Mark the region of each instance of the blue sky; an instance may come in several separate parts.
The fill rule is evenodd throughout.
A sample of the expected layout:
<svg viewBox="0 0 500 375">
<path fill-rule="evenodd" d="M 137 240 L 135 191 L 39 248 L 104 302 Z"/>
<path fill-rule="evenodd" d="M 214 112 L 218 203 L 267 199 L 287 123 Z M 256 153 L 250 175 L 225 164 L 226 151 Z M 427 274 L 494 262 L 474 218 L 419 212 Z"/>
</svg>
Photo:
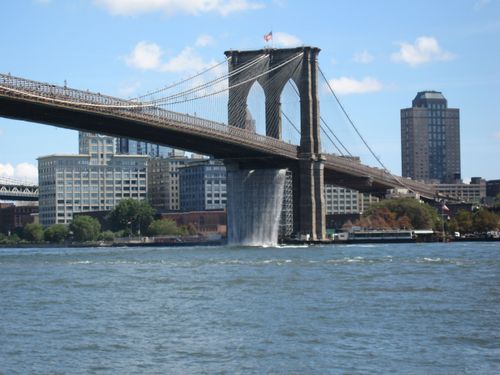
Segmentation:
<svg viewBox="0 0 500 375">
<path fill-rule="evenodd" d="M 400 109 L 408 107 L 418 91 L 435 90 L 443 92 L 449 107 L 460 108 L 462 173 L 464 180 L 477 175 L 491 180 L 500 178 L 500 0 L 388 0 L 384 1 L 214 0 L 20 0 L 4 2 L 2 6 L 0 72 L 61 85 L 67 80 L 68 86 L 123 97 L 131 97 L 180 79 L 224 59 L 223 51 L 230 49 L 258 49 L 266 46 L 262 36 L 272 30 L 274 47 L 309 45 L 320 47 L 319 64 L 357 126 L 392 173 L 401 174 L 400 147 Z M 77 152 L 77 132 L 38 124 L 14 121 L 0 118 L 0 176 L 36 179 L 36 158 L 41 155 Z M 360 154 L 364 163 L 375 166 L 345 122 L 334 116 L 330 125 L 336 129 L 353 154 Z M 333 100 L 324 93 L 320 106 L 323 114 L 335 111 Z"/>
</svg>

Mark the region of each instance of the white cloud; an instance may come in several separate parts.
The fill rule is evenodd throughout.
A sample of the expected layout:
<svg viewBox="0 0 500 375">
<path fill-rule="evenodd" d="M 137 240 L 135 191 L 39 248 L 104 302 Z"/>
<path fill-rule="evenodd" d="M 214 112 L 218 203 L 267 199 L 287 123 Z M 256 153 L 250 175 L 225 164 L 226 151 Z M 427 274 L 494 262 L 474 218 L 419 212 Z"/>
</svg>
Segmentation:
<svg viewBox="0 0 500 375">
<path fill-rule="evenodd" d="M 302 45 L 302 41 L 297 37 L 293 35 L 287 33 L 281 32 L 273 32 L 273 36 L 272 34 L 274 44 L 278 46 L 287 48 L 290 47 L 296 47 Z"/>
<path fill-rule="evenodd" d="M 14 167 L 10 164 L 1 164 L 0 162 L 0 177 L 13 177 L 14 175 Z"/>
<path fill-rule="evenodd" d="M 435 60 L 445 61 L 455 58 L 452 53 L 442 50 L 435 38 L 424 36 L 417 38 L 414 44 L 406 43 L 400 43 L 400 51 L 393 53 L 391 57 L 393 61 L 406 63 L 413 67 L 425 63 Z"/>
<path fill-rule="evenodd" d="M 24 162 L 26 163 L 21 163 L 16 165 L 15 168 L 11 163 L 5 164 L 0 164 L 0 177 L 7 177 L 17 179 L 23 181 L 38 182 L 38 170 L 36 166 L 32 164 Z"/>
<path fill-rule="evenodd" d="M 196 41 L 195 44 L 196 47 L 205 47 L 213 44 L 214 43 L 214 39 L 212 36 L 205 34 L 203 34 L 199 36 Z"/>
<path fill-rule="evenodd" d="M 205 63 L 202 58 L 198 55 L 192 47 L 185 47 L 178 55 L 172 58 L 167 62 L 163 64 L 160 69 L 161 71 L 177 73 L 184 72 L 197 72 L 207 68 L 212 64 L 210 63 Z"/>
<path fill-rule="evenodd" d="M 24 179 L 31 181 L 37 181 L 38 179 L 38 168 L 35 166 L 31 164 L 24 162 L 26 163 L 21 163 L 17 165 L 16 165 L 14 174 L 15 178 Z"/>
<path fill-rule="evenodd" d="M 330 85 L 337 94 L 342 95 L 357 94 L 361 94 L 370 92 L 374 92 L 382 90 L 383 86 L 377 79 L 370 77 L 366 77 L 361 80 L 356 79 L 348 77 L 341 77 L 337 79 L 332 79 L 328 81 Z"/>
<path fill-rule="evenodd" d="M 160 65 L 160 61 L 162 53 L 161 48 L 157 44 L 144 41 L 141 41 L 135 46 L 133 51 L 126 59 L 127 65 L 134 68 L 143 69 L 141 70 L 157 69 Z"/>
<path fill-rule="evenodd" d="M 193 47 L 186 47 L 177 55 L 165 62 L 161 62 L 161 58 L 163 54 L 161 47 L 154 43 L 142 41 L 136 45 L 131 53 L 125 60 L 129 67 L 145 70 L 153 70 L 163 72 L 179 73 L 184 72 L 197 72 L 207 68 L 215 62 L 205 62 Z M 206 43 L 208 40 L 206 37 L 201 39 Z M 198 37 L 198 42 L 201 40 Z"/>
<path fill-rule="evenodd" d="M 139 81 L 134 81 L 132 82 L 128 82 L 123 84 L 118 90 L 118 94 L 122 97 L 130 97 L 131 95 L 136 93 L 139 88 L 140 88 L 141 84 Z"/>
<path fill-rule="evenodd" d="M 353 58 L 353 61 L 357 63 L 367 64 L 371 63 L 374 59 L 374 57 L 366 50 L 359 53 L 356 53 Z"/>
<path fill-rule="evenodd" d="M 475 11 L 479 11 L 481 9 L 485 7 L 492 2 L 490 1 L 492 0 L 477 0 L 474 5 L 474 9 Z"/>
<path fill-rule="evenodd" d="M 215 12 L 225 16 L 231 13 L 240 11 L 260 9 L 264 7 L 264 4 L 254 2 L 246 0 L 94 0 L 94 3 L 105 8 L 111 13 L 115 15 L 128 16 L 160 11 L 168 15 L 172 15 L 178 13 L 183 13 L 193 15 L 197 15 L 201 13 Z"/>
</svg>

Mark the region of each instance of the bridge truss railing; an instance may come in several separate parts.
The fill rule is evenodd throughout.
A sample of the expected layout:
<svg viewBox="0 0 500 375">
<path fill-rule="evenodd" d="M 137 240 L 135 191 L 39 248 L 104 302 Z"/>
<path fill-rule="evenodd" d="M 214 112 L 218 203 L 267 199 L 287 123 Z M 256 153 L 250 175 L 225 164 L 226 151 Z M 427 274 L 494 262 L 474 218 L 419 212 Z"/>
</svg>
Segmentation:
<svg viewBox="0 0 500 375">
<path fill-rule="evenodd" d="M 7 185 L 0 183 L 0 200 L 31 200 L 29 201 L 37 200 L 39 193 L 38 186 L 17 186 Z"/>
<path fill-rule="evenodd" d="M 335 165 L 336 170 L 347 174 L 363 176 L 372 179 L 372 180 L 380 183 L 389 185 L 389 181 L 391 181 L 394 187 L 400 187 L 419 192 L 422 195 L 428 198 L 431 198 L 435 196 L 436 192 L 434 187 L 430 185 L 407 179 L 403 177 L 395 176 L 387 171 L 380 168 L 372 167 L 361 164 L 359 161 L 352 160 L 348 158 L 332 155 L 325 155 L 327 164 Z"/>
<path fill-rule="evenodd" d="M 14 96 L 36 101 L 58 105 L 114 115 L 155 124 L 161 126 L 176 127 L 184 130 L 189 129 L 195 132 L 204 132 L 209 135 L 220 137 L 233 142 L 248 144 L 258 149 L 276 152 L 277 148 L 288 157 L 296 157 L 298 147 L 274 138 L 261 135 L 245 129 L 185 114 L 167 110 L 157 106 L 139 102 L 126 100 L 97 93 L 44 83 L 4 74 L 0 74 L 0 92 L 4 92 L 10 96 Z"/>
</svg>

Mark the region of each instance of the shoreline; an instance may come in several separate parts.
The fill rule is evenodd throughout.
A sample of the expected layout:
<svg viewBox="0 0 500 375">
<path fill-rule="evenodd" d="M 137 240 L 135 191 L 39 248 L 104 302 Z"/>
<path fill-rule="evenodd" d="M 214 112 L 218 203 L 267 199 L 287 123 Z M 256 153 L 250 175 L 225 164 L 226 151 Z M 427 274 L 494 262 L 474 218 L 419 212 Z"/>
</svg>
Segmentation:
<svg viewBox="0 0 500 375">
<path fill-rule="evenodd" d="M 122 247 L 177 247 L 200 246 L 227 246 L 227 241 L 223 239 L 221 240 L 187 241 L 171 241 L 143 242 L 135 240 L 127 242 L 105 242 L 79 243 L 33 243 L 11 244 L 0 244 L 0 249 L 9 248 L 99 248 Z M 413 243 L 439 243 L 444 241 L 438 239 L 434 240 L 424 241 L 400 239 L 390 240 L 370 240 L 355 239 L 338 241 L 330 240 L 292 240 L 280 241 L 277 245 L 308 245 L 312 246 L 317 245 L 368 244 L 390 244 Z M 445 243 L 462 242 L 500 242 L 500 238 L 457 238 L 445 241 Z"/>
</svg>

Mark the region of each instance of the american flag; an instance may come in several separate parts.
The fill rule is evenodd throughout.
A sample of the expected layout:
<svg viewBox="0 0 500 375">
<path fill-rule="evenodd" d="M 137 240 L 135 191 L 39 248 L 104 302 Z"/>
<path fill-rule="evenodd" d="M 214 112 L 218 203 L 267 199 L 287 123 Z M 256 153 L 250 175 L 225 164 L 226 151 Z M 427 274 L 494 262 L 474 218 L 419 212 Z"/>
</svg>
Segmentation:
<svg viewBox="0 0 500 375">
<path fill-rule="evenodd" d="M 270 41 L 272 38 L 272 31 L 270 31 L 270 32 L 264 35 L 263 37 L 266 42 Z"/>
</svg>

